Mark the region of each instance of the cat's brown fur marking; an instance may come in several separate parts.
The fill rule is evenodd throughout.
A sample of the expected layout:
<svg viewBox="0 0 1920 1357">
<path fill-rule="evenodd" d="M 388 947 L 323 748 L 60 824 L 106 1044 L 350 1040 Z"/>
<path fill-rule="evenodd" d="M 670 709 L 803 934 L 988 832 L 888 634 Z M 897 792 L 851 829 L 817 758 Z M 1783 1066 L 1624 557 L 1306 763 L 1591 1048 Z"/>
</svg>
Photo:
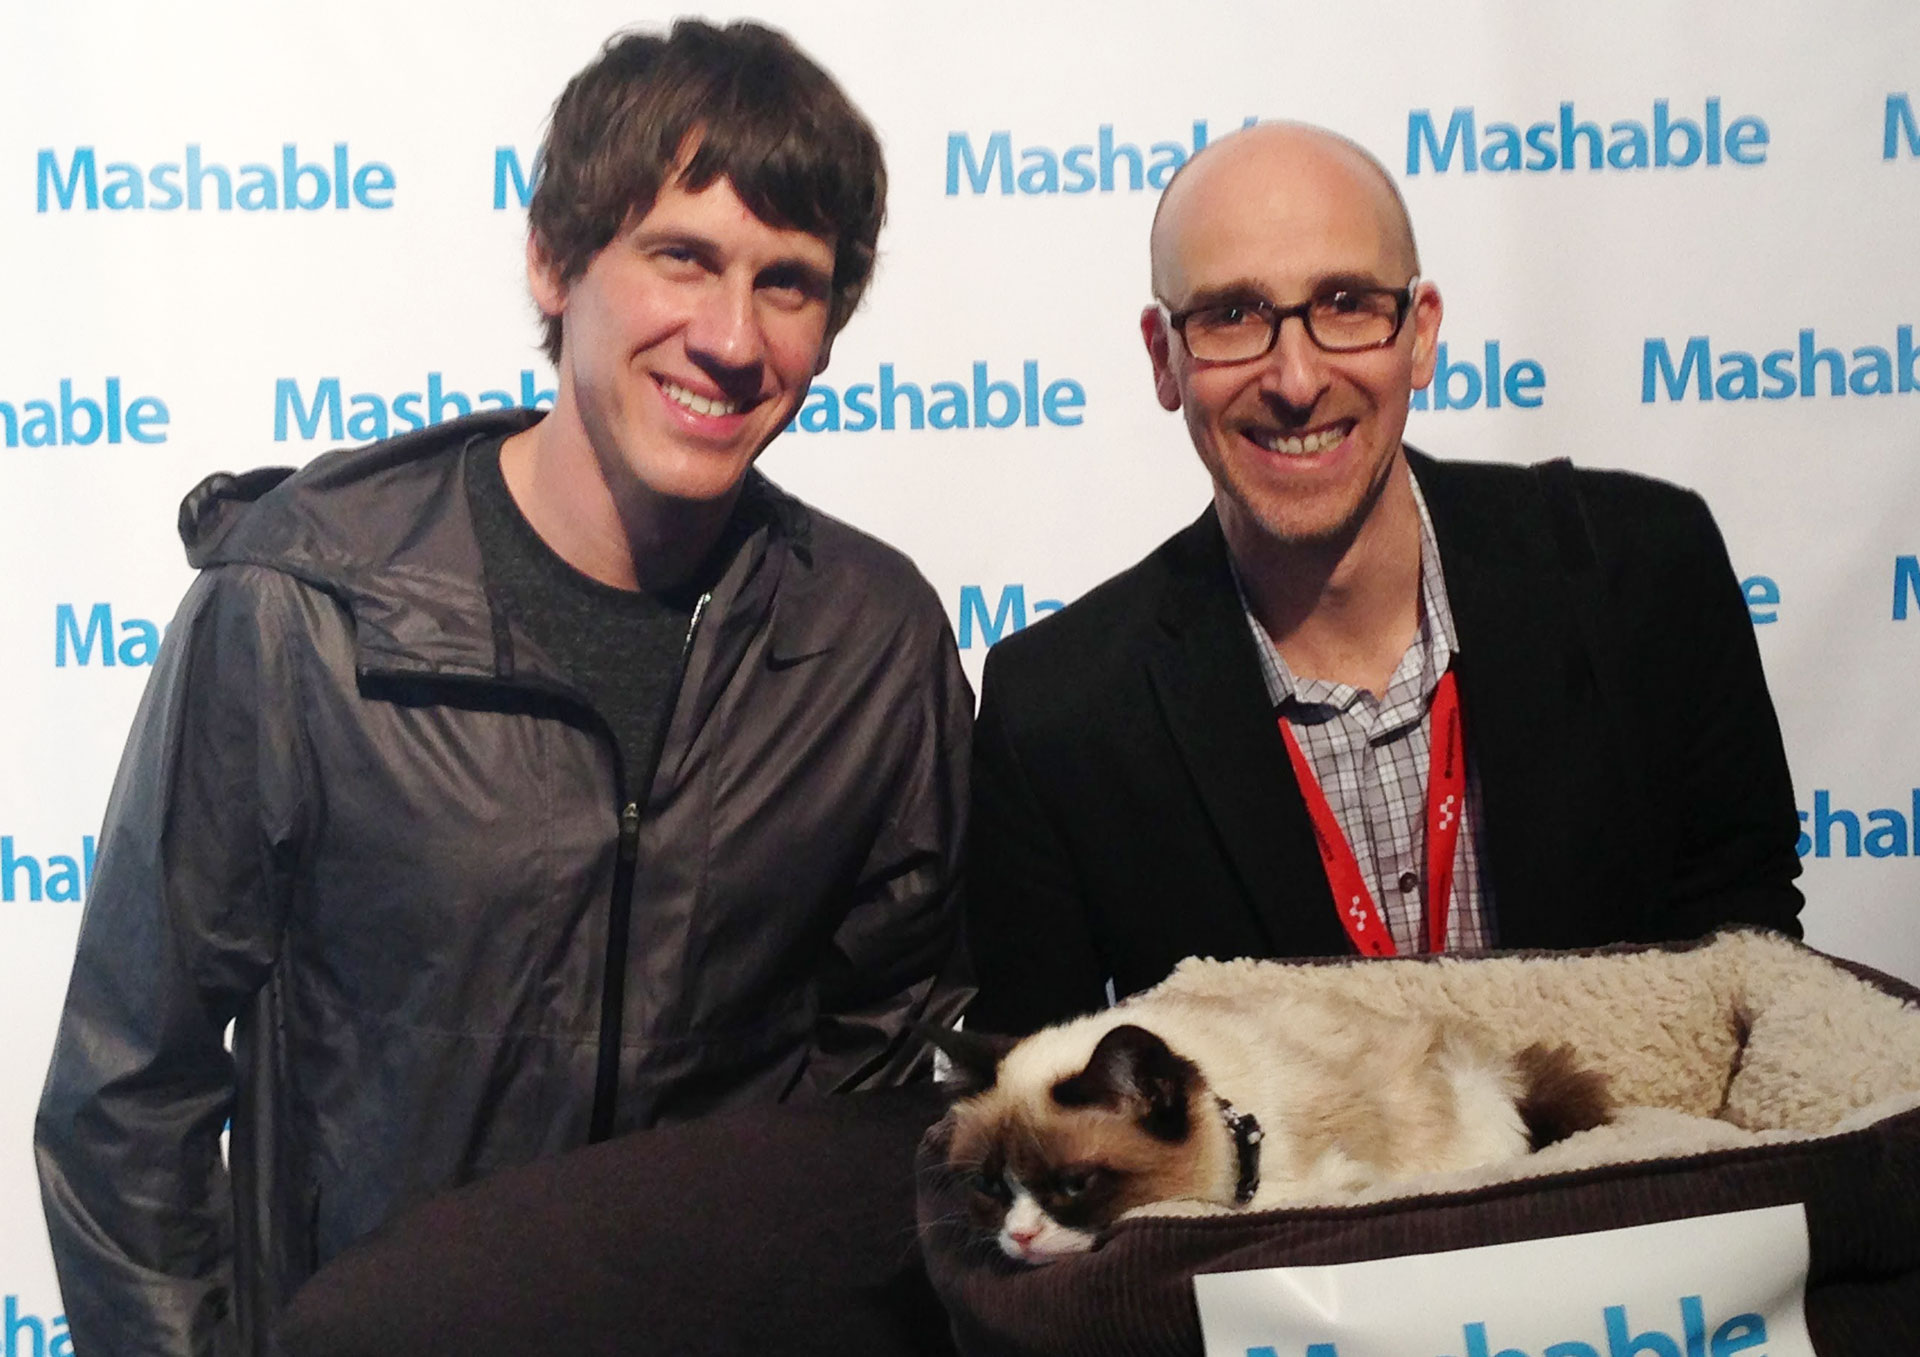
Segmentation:
<svg viewBox="0 0 1920 1357">
<path fill-rule="evenodd" d="M 1517 1105 L 1534 1151 L 1606 1123 L 1611 1115 L 1612 1101 L 1604 1074 L 1579 1065 L 1575 1052 L 1569 1046 L 1534 1043 L 1514 1055 L 1525 1086 Z"/>
</svg>

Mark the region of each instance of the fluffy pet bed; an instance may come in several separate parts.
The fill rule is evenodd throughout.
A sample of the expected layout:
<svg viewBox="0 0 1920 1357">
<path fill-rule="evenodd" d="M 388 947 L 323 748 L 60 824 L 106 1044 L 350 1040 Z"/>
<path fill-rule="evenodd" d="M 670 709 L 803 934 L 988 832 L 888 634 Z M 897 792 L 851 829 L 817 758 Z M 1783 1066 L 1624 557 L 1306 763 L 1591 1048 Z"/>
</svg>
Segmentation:
<svg viewBox="0 0 1920 1357">
<path fill-rule="evenodd" d="M 1121 1219 L 1091 1252 L 1033 1269 L 1009 1261 L 966 1225 L 964 1185 L 944 1169 L 943 1125 L 921 1147 L 919 1216 L 930 1271 L 966 1357 L 1202 1353 L 1194 1274 L 1343 1263 L 1639 1225 L 1804 1201 L 1811 1249 L 1806 1308 L 1808 1331 L 1821 1357 L 1920 1355 L 1920 990 L 1769 933 L 1740 929 L 1689 944 L 1590 951 L 1367 961 L 1186 963 L 1164 984 L 1189 987 L 1231 983 L 1276 991 L 1357 991 L 1375 1006 L 1428 1002 L 1503 1030 L 1566 1042 L 1607 1075 L 1622 1110 L 1615 1121 L 1510 1163 L 1257 1213 L 1172 1203 Z"/>
</svg>

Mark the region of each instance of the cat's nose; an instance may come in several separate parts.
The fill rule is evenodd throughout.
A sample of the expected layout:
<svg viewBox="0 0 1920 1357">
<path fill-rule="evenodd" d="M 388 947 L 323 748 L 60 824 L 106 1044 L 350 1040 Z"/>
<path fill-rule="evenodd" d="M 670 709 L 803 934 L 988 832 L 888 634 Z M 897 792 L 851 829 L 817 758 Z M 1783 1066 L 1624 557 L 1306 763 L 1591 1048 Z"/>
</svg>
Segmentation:
<svg viewBox="0 0 1920 1357">
<path fill-rule="evenodd" d="M 1038 1227 L 1023 1229 L 1009 1227 L 1007 1232 L 1012 1241 L 1024 1250 L 1037 1236 L 1039 1232 Z"/>
</svg>

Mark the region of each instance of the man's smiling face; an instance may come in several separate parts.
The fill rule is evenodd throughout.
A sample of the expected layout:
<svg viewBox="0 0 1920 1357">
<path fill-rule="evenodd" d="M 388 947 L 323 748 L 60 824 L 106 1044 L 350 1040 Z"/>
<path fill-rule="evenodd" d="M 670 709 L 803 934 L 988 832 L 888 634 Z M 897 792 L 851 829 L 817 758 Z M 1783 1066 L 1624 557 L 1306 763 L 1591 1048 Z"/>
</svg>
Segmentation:
<svg viewBox="0 0 1920 1357">
<path fill-rule="evenodd" d="M 676 182 L 663 186 L 647 214 L 628 223 L 576 279 L 562 284 L 534 253 L 529 273 L 537 303 L 562 321 L 561 382 L 567 384 L 596 457 L 617 499 L 638 492 L 663 499 L 711 501 L 734 493 L 754 459 L 794 416 L 814 375 L 826 365 L 834 243 L 802 231 L 774 227 L 752 214 L 724 177 L 695 192 Z"/>
<path fill-rule="evenodd" d="M 1163 407 L 1182 411 L 1195 447 L 1214 480 L 1216 501 L 1232 535 L 1251 530 L 1282 544 L 1333 544 L 1357 533 L 1399 458 L 1411 391 L 1431 381 L 1441 308 L 1437 291 L 1423 283 L 1399 336 L 1386 347 L 1338 355 L 1318 349 L 1297 317 L 1283 322 L 1271 352 L 1239 364 L 1196 361 L 1156 306 L 1141 317 Z M 1173 311 L 1224 301 L 1260 301 L 1286 307 L 1345 287 L 1403 288 L 1418 269 L 1412 245 L 1392 192 L 1355 153 L 1331 137 L 1298 128 L 1263 125 L 1209 147 L 1170 187 L 1153 236 L 1155 294 Z"/>
</svg>

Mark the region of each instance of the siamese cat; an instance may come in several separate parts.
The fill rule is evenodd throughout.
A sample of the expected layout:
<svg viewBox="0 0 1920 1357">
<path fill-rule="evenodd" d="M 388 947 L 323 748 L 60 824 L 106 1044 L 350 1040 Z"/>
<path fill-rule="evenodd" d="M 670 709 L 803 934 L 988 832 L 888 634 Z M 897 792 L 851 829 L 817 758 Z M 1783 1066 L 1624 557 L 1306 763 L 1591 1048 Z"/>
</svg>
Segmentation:
<svg viewBox="0 0 1920 1357">
<path fill-rule="evenodd" d="M 1312 994 L 1283 999 L 1148 991 L 1118 1007 L 1035 1033 L 1018 1043 L 961 1032 L 930 1034 L 952 1060 L 966 1095 L 950 1109 L 949 1167 L 967 1176 L 972 1216 L 1010 1258 L 1036 1264 L 1091 1248 L 1099 1232 L 1130 1210 L 1160 1201 L 1183 1200 L 1253 1209 L 1506 1160 L 1608 1121 L 1610 1103 L 1603 1075 L 1582 1067 L 1564 1045 L 1503 1046 L 1492 1032 L 1435 1016 L 1386 1013 L 1350 999 Z"/>
</svg>

